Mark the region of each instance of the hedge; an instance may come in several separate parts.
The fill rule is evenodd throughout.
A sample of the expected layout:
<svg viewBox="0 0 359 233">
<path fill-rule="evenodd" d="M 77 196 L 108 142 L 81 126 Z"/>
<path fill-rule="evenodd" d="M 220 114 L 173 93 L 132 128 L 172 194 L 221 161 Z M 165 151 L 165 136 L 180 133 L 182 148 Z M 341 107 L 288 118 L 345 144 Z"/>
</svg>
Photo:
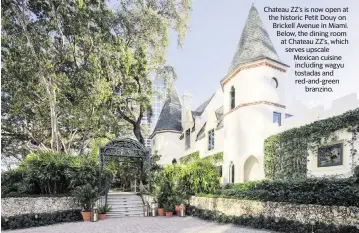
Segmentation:
<svg viewBox="0 0 359 233">
<path fill-rule="evenodd" d="M 359 206 L 359 190 L 355 178 L 341 179 L 313 178 L 302 180 L 268 180 L 253 182 L 249 182 L 241 184 L 227 185 L 222 189 L 217 191 L 214 195 L 210 194 L 198 194 L 195 196 L 216 197 L 253 200 L 262 201 L 285 202 L 301 204 L 335 205 L 336 206 Z"/>
<path fill-rule="evenodd" d="M 29 155 L 22 161 L 18 168 L 1 173 L 1 197 L 17 197 L 37 195 L 54 195 L 56 196 L 60 194 L 68 195 L 76 187 L 89 183 L 94 187 L 98 186 L 100 177 L 98 161 L 92 158 L 87 157 L 75 156 L 53 152 L 37 152 Z M 103 175 L 107 177 L 111 175 L 109 170 L 105 168 Z"/>
<path fill-rule="evenodd" d="M 7 217 L 1 217 L 1 230 L 15 229 L 44 226 L 58 223 L 69 222 L 82 221 L 81 210 L 68 210 L 66 211 L 61 211 L 49 213 L 41 213 L 37 214 L 33 213 Z"/>
<path fill-rule="evenodd" d="M 234 216 L 226 215 L 222 212 L 199 209 L 193 206 L 188 206 L 186 210 L 186 215 L 197 217 L 206 220 L 215 221 L 219 223 L 229 223 L 237 225 L 245 226 L 258 229 L 266 229 L 280 232 L 297 233 L 308 233 L 312 232 L 312 225 L 299 222 L 300 221 L 288 220 L 284 218 L 279 218 L 277 223 L 274 217 L 265 217 L 261 215 L 257 217 L 248 215 Z M 356 227 L 352 226 L 347 226 L 341 225 L 337 226 L 332 224 L 316 223 L 313 227 L 315 233 L 358 233 L 359 231 Z"/>
<path fill-rule="evenodd" d="M 307 174 L 308 150 L 316 151 L 320 147 L 324 145 L 329 140 L 335 140 L 335 132 L 339 130 L 344 129 L 352 133 L 352 138 L 346 142 L 350 145 L 352 145 L 358 140 L 359 130 L 359 108 L 357 108 L 340 115 L 313 122 L 313 123 L 296 128 L 291 129 L 269 137 L 264 142 L 264 167 L 265 177 L 271 179 L 305 178 Z M 350 153 L 351 158 L 358 152 L 354 148 Z M 355 163 L 352 163 L 352 169 L 354 169 Z"/>
<path fill-rule="evenodd" d="M 198 159 L 200 158 L 200 154 L 199 151 L 196 151 L 180 158 L 180 163 L 185 164 L 193 162 Z"/>
</svg>

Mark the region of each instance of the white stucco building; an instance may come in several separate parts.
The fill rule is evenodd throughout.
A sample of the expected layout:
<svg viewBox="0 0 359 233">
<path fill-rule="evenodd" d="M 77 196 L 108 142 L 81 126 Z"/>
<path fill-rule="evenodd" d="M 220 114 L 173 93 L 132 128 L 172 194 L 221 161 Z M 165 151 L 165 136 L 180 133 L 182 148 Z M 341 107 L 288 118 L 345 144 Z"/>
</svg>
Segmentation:
<svg viewBox="0 0 359 233">
<path fill-rule="evenodd" d="M 165 103 L 156 126 L 151 136 L 152 140 L 152 149 L 157 151 L 162 157 L 161 164 L 170 164 L 173 158 L 178 159 L 199 150 L 200 157 L 205 157 L 223 151 L 222 178 L 223 183 L 235 183 L 263 179 L 264 175 L 263 163 L 264 155 L 264 140 L 269 136 L 284 130 L 310 123 L 321 118 L 340 114 L 344 112 L 343 105 L 333 106 L 337 110 L 324 114 L 323 110 L 292 117 L 292 113 L 287 111 L 285 96 L 285 90 L 289 66 L 280 60 L 256 9 L 253 5 L 249 14 L 227 75 L 222 79 L 216 92 L 206 101 L 197 108 L 192 109 L 190 95 L 185 95 L 180 99 L 177 92 L 174 88 Z M 334 168 L 317 168 L 314 159 L 309 158 L 308 171 L 311 175 L 320 176 L 327 174 L 341 174 L 347 176 L 350 169 L 348 159 L 344 159 L 344 165 Z M 347 97 L 345 105 L 350 109 L 359 107 L 359 101 L 355 95 Z M 349 137 L 343 132 L 344 137 Z"/>
</svg>

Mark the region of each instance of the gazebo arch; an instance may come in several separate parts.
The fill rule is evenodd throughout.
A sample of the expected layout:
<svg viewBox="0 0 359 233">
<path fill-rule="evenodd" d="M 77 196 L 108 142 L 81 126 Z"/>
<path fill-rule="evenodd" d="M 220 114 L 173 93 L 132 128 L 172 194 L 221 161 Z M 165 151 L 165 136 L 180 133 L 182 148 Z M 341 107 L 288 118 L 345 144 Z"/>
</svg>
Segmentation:
<svg viewBox="0 0 359 233">
<path fill-rule="evenodd" d="M 112 140 L 99 149 L 99 158 L 100 170 L 101 172 L 103 167 L 106 162 L 106 157 L 115 157 L 120 158 L 120 161 L 130 160 L 132 162 L 139 163 L 141 169 L 140 182 L 141 180 L 140 188 L 144 179 L 144 165 L 147 165 L 148 169 L 148 191 L 150 191 L 151 174 L 150 173 L 150 154 L 149 150 L 137 141 L 131 138 L 120 138 Z M 142 192 L 141 187 L 140 190 Z"/>
</svg>

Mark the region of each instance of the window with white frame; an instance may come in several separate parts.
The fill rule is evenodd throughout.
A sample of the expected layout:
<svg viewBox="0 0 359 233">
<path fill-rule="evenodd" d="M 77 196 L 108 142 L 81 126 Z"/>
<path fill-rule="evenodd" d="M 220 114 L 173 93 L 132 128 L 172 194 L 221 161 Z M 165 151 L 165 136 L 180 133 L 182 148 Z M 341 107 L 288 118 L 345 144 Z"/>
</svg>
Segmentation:
<svg viewBox="0 0 359 233">
<path fill-rule="evenodd" d="M 281 113 L 275 112 L 273 112 L 273 123 L 277 123 L 279 127 L 280 125 L 281 127 Z"/>
<path fill-rule="evenodd" d="M 210 150 L 214 149 L 214 129 L 213 129 L 209 131 L 208 132 L 208 150 Z"/>
</svg>

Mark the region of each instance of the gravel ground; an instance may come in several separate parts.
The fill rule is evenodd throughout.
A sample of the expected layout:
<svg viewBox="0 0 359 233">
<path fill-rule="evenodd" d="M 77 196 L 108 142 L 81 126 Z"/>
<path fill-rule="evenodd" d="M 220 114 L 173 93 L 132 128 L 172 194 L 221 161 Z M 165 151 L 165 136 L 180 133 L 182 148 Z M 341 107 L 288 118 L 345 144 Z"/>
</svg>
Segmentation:
<svg viewBox="0 0 359 233">
<path fill-rule="evenodd" d="M 94 222 L 80 222 L 59 224 L 47 226 L 16 230 L 6 231 L 4 232 L 23 233 L 43 233 L 47 232 L 56 233 L 132 233 L 259 233 L 270 232 L 270 231 L 246 228 L 237 226 L 230 224 L 222 224 L 201 220 L 197 218 L 189 217 L 182 218 L 176 217 L 169 218 L 167 217 L 129 217 L 125 218 L 113 218 L 102 221 Z"/>
</svg>

